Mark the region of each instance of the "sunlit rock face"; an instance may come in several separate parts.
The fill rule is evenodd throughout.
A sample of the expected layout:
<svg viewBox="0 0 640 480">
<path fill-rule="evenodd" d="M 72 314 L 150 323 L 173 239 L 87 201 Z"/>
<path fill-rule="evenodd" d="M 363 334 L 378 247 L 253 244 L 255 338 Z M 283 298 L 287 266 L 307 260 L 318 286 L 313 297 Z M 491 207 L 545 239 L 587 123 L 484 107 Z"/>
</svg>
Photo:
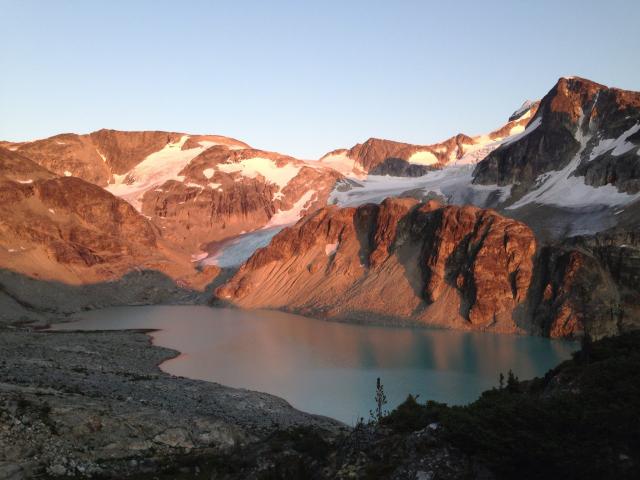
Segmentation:
<svg viewBox="0 0 640 480">
<path fill-rule="evenodd" d="M 37 141 L 12 144 L 5 142 L 5 146 L 57 175 L 77 177 L 102 187 L 131 204 L 164 231 L 164 236 L 195 253 L 208 242 L 219 240 L 264 227 L 294 222 L 303 214 L 326 204 L 329 195 L 341 175 L 329 166 L 316 162 L 306 162 L 281 154 L 254 149 L 239 140 L 217 135 L 197 135 L 153 131 L 131 132 L 102 130 L 86 135 L 64 134 Z"/>
<path fill-rule="evenodd" d="M 414 323 L 452 328 L 515 333 L 531 333 L 560 338 L 579 337 L 587 333 L 596 338 L 640 327 L 638 236 L 629 232 L 603 234 L 593 237 L 577 237 L 561 243 L 538 246 L 533 233 L 525 224 L 502 216 L 494 211 L 472 207 L 443 206 L 434 201 L 422 203 L 412 199 L 389 198 L 379 205 L 370 204 L 354 208 L 327 207 L 315 212 L 274 237 L 269 246 L 256 252 L 216 294 L 218 301 L 248 308 L 274 308 L 341 320 L 406 324 Z"/>
<path fill-rule="evenodd" d="M 531 280 L 536 243 L 532 232 L 522 223 L 502 217 L 495 212 L 474 207 L 443 207 L 436 202 L 420 203 L 413 199 L 389 199 L 378 205 L 367 205 L 356 208 L 324 208 L 305 218 L 276 236 L 268 247 L 255 253 L 229 282 L 216 292 L 220 299 L 245 307 L 258 308 L 281 308 L 333 318 L 372 321 L 412 322 L 459 328 L 512 332 L 521 331 L 515 320 L 515 311 L 524 301 Z"/>
</svg>

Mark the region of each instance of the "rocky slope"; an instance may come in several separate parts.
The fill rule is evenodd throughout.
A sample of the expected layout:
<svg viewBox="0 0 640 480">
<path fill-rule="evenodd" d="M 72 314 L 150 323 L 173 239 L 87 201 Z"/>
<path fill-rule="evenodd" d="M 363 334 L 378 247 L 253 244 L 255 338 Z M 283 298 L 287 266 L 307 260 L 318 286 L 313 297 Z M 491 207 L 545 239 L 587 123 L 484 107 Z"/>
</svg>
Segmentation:
<svg viewBox="0 0 640 480">
<path fill-rule="evenodd" d="M 120 131 L 105 129 L 83 135 L 68 133 L 30 142 L 15 143 L 6 145 L 9 149 L 17 152 L 60 176 L 74 176 L 103 187 L 114 182 L 114 176 L 126 174 L 150 155 L 162 150 L 166 145 L 178 142 L 184 134 L 173 132 L 151 131 Z M 202 147 L 201 143 L 210 144 L 218 143 L 243 148 L 248 146 L 239 140 L 218 136 L 193 136 L 181 147 L 185 150 Z"/>
<path fill-rule="evenodd" d="M 0 148 L 0 298 L 3 304 L 2 318 L 16 321 L 27 311 L 73 311 L 94 303 L 101 304 L 111 298 L 130 292 L 119 300 L 137 301 L 135 293 L 142 294 L 145 289 L 159 289 L 166 293 L 166 284 L 174 284 L 169 290 L 179 287 L 202 289 L 218 271 L 198 272 L 190 265 L 189 256 L 163 238 L 159 230 L 129 204 L 97 186 L 75 177 L 59 177 L 16 152 Z M 136 289 L 118 288 L 118 284 L 128 273 L 145 271 L 156 272 L 159 277 L 144 287 L 140 286 Z M 95 287 L 97 297 L 78 295 L 84 289 L 102 284 L 102 293 Z M 138 276 L 139 281 L 149 277 Z"/>
<path fill-rule="evenodd" d="M 331 438 L 347 429 L 335 420 L 299 412 L 282 399 L 267 394 L 235 389 L 212 383 L 172 377 L 160 371 L 157 364 L 176 355 L 175 351 L 151 346 L 149 337 L 141 332 L 35 332 L 23 330 L 4 330 L 0 328 L 0 478 L 15 480 L 30 478 L 137 478 L 148 473 L 151 478 L 167 470 L 173 471 L 169 478 L 182 474 L 187 478 L 198 478 L 197 462 L 210 462 L 241 448 L 248 449 L 277 432 L 290 428 L 313 427 L 320 434 Z"/>
<path fill-rule="evenodd" d="M 534 234 L 525 224 L 502 216 L 494 211 L 470 207 L 443 206 L 433 201 L 421 203 L 413 199 L 390 199 L 379 205 L 370 204 L 355 208 L 328 207 L 318 211 L 277 235 L 266 248 L 258 250 L 227 283 L 217 289 L 216 296 L 220 301 L 246 308 L 271 308 L 289 310 L 314 316 L 353 321 L 434 325 L 448 328 L 535 333 L 553 337 L 580 337 L 586 330 L 594 338 L 640 327 L 638 279 L 640 246 L 636 234 L 604 235 L 571 240 L 564 243 L 545 246 L 538 251 Z"/>
</svg>

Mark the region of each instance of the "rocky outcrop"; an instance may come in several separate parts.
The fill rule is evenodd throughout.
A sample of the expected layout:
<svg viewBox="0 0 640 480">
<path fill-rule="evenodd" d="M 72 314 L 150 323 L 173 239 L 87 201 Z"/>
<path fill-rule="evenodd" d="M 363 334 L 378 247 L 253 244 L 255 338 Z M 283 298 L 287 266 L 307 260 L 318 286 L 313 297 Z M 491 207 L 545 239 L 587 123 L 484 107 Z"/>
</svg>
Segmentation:
<svg viewBox="0 0 640 480">
<path fill-rule="evenodd" d="M 426 324 L 457 328 L 511 332 L 522 331 L 517 321 L 517 311 L 524 303 L 531 280 L 536 243 L 533 234 L 524 224 L 502 217 L 493 211 L 469 207 L 442 206 L 435 202 L 420 203 L 413 199 L 387 199 L 380 205 L 366 205 L 356 208 L 327 207 L 318 211 L 277 235 L 269 246 L 256 252 L 229 282 L 215 292 L 219 299 L 245 308 L 279 308 L 313 315 L 346 320 Z"/>
<path fill-rule="evenodd" d="M 584 177 L 585 184 L 594 186 L 615 185 L 620 191 L 634 193 L 640 191 L 640 165 L 637 154 L 640 143 L 640 93 L 611 88 L 588 80 L 574 77 L 562 78 L 541 101 L 540 106 L 522 134 L 493 151 L 476 166 L 473 182 L 483 184 L 514 185 L 512 192 L 513 199 L 536 187 L 536 181 L 541 184 L 544 173 L 565 168 L 573 161 L 577 164 L 572 175 Z"/>
<path fill-rule="evenodd" d="M 596 339 L 640 328 L 640 236 L 635 232 L 613 230 L 595 235 L 575 237 L 556 245 L 546 246 L 541 250 L 537 264 L 536 280 L 530 290 L 530 313 L 533 325 L 538 325 L 542 334 L 552 337 L 565 337 L 580 336 L 586 333 L 592 338 Z"/>
</svg>

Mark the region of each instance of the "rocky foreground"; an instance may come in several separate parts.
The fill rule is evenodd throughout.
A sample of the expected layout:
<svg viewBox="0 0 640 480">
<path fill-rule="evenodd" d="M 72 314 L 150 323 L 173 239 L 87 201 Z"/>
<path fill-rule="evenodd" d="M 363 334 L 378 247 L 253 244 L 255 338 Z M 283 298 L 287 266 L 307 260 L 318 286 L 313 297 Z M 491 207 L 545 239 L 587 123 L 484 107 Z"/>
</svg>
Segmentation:
<svg viewBox="0 0 640 480">
<path fill-rule="evenodd" d="M 585 479 L 632 479 L 640 475 L 640 426 L 636 402 L 640 391 L 640 333 L 634 332 L 583 345 L 583 350 L 541 378 L 521 382 L 511 374 L 469 406 L 455 407 L 410 398 L 395 410 L 380 419 L 349 428 L 333 420 L 298 412 L 278 397 L 165 375 L 155 365 L 176 352 L 152 346 L 144 332 L 37 332 L 22 330 L 3 330 L 0 336 L 0 479 L 47 478 L 224 479 L 420 479 Z"/>
<path fill-rule="evenodd" d="M 267 394 L 235 389 L 212 383 L 172 377 L 160 371 L 157 364 L 176 355 L 175 351 L 151 346 L 149 337 L 142 332 L 38 332 L 23 330 L 1 330 L 0 335 L 0 479 L 32 478 L 37 476 L 122 478 L 127 476 L 175 470 L 182 466 L 185 474 L 195 475 L 199 461 L 215 459 L 223 453 L 260 442 L 276 432 L 294 427 L 312 427 L 317 434 L 332 438 L 347 428 L 337 421 L 297 411 L 282 399 Z"/>
</svg>

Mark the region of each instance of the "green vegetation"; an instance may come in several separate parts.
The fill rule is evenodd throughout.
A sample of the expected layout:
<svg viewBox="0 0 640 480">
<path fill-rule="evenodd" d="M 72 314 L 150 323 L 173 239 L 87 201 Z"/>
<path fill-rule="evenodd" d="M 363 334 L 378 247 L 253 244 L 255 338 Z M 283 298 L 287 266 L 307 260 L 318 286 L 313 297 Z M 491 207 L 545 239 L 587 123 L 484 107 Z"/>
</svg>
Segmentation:
<svg viewBox="0 0 640 480">
<path fill-rule="evenodd" d="M 479 399 L 467 406 L 453 407 L 433 402 L 421 405 L 411 396 L 400 406 L 380 421 L 381 425 L 403 433 L 419 430 L 434 422 L 439 424 L 439 434 L 461 450 L 482 462 L 500 478 L 532 479 L 537 478 L 592 478 L 605 479 L 640 478 L 640 331 L 589 343 L 587 348 L 576 353 L 573 358 L 550 371 L 542 378 L 521 382 L 510 371 L 505 387 L 503 375 L 499 388 L 484 392 Z"/>
</svg>

